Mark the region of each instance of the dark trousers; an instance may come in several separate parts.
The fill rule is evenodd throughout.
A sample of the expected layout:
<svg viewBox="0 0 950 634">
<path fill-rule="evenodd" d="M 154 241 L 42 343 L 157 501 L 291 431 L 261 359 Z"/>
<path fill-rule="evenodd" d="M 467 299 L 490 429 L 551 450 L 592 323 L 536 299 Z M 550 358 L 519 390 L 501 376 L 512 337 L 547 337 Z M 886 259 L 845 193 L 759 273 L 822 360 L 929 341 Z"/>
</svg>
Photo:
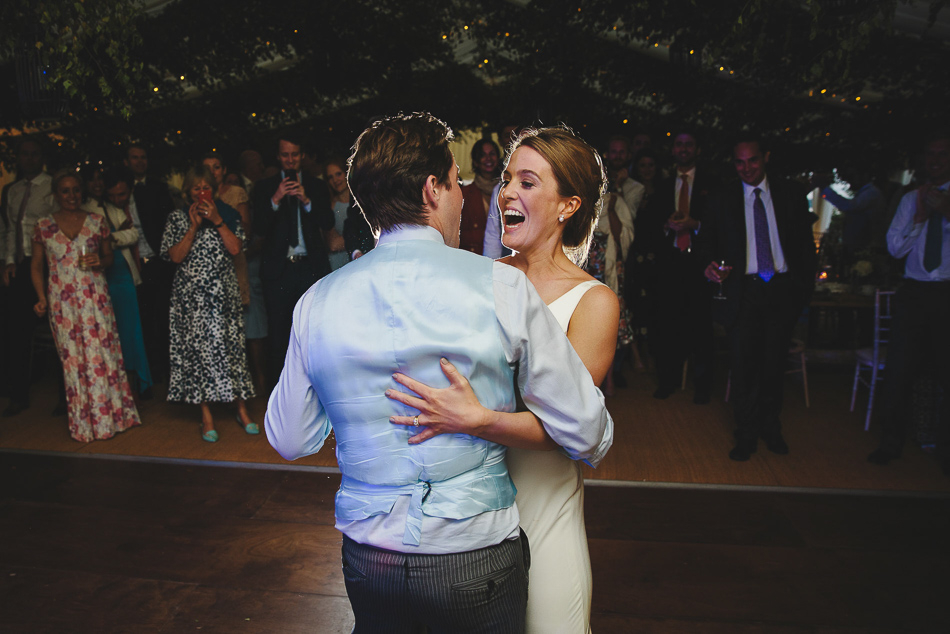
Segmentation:
<svg viewBox="0 0 950 634">
<path fill-rule="evenodd" d="M 737 321 L 730 333 L 732 365 L 731 389 L 739 442 L 755 442 L 759 437 L 771 439 L 781 435 L 780 416 L 783 400 L 784 377 L 792 331 L 803 309 L 802 294 L 787 274 L 778 274 L 767 283 L 756 276 L 746 276 L 742 281 L 742 291 Z"/>
<path fill-rule="evenodd" d="M 706 281 L 696 263 L 692 253 L 677 253 L 657 264 L 656 285 L 654 289 L 654 309 L 652 323 L 649 328 L 656 365 L 660 390 L 672 391 L 680 385 L 684 361 L 692 354 L 692 371 L 694 386 L 697 393 L 708 393 L 711 385 L 714 355 L 713 336 L 713 324 L 710 305 L 713 286 Z"/>
<path fill-rule="evenodd" d="M 25 258 L 16 268 L 16 274 L 10 281 L 10 285 L 6 290 L 3 310 L 5 314 L 5 328 L 1 335 L 5 340 L 4 351 L 5 355 L 2 365 L 4 387 L 12 401 L 25 405 L 29 404 L 29 391 L 31 379 L 31 358 L 33 334 L 39 320 L 32 309 L 38 300 L 31 279 L 31 258 Z"/>
<path fill-rule="evenodd" d="M 154 380 L 166 380 L 169 375 L 170 321 L 170 301 L 171 289 L 176 269 L 174 265 L 154 257 L 143 265 L 141 273 L 143 280 L 137 291 L 146 354 Z"/>
<path fill-rule="evenodd" d="M 924 370 L 933 368 L 945 395 L 950 394 L 950 283 L 905 280 L 895 296 L 890 342 L 888 346 L 883 391 L 883 432 L 881 447 L 897 455 L 902 452 L 910 416 L 910 396 L 914 384 Z M 942 407 L 940 413 L 940 423 L 937 429 L 937 453 L 942 463 L 950 460 L 950 408 Z"/>
<path fill-rule="evenodd" d="M 383 550 L 360 544 L 344 536 L 342 550 L 345 585 L 356 619 L 354 634 L 481 633 L 524 633 L 528 584 L 528 570 L 530 563 L 527 539 L 522 531 L 521 537 L 479 550 L 445 555 L 414 555 Z"/>
<path fill-rule="evenodd" d="M 292 325 L 294 307 L 299 299 L 319 278 L 310 262 L 306 258 L 297 262 L 287 261 L 277 278 L 262 280 L 268 323 L 268 333 L 270 340 L 268 360 L 268 378 L 269 386 L 275 385 L 283 368 Z"/>
</svg>

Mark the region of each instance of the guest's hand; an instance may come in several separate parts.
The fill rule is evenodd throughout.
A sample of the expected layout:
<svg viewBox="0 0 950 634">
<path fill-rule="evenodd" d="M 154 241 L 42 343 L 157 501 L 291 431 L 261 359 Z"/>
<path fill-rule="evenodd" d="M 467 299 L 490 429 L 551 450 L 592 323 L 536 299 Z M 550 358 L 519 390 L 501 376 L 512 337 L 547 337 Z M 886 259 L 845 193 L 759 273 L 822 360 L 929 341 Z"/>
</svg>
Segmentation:
<svg viewBox="0 0 950 634">
<path fill-rule="evenodd" d="M 732 269 L 732 266 L 722 266 L 714 261 L 708 265 L 704 271 L 705 277 L 712 282 L 721 283 L 728 277 Z"/>
<path fill-rule="evenodd" d="M 667 223 L 668 228 L 676 232 L 683 231 L 695 231 L 698 227 L 700 223 L 691 217 L 687 216 L 686 217 L 672 218 Z"/>
<path fill-rule="evenodd" d="M 207 218 L 211 222 L 216 225 L 221 223 L 222 219 L 216 205 L 212 202 L 206 201 L 199 201 L 199 213 L 203 218 Z"/>
<path fill-rule="evenodd" d="M 6 287 L 10 284 L 11 280 L 16 276 L 16 264 L 8 264 L 3 268 L 2 273 L 2 285 Z"/>
<path fill-rule="evenodd" d="M 189 218 L 191 225 L 191 229 L 196 229 L 200 224 L 202 220 L 203 216 L 200 215 L 199 210 L 200 201 L 192 204 L 189 208 L 188 212 Z"/>
<path fill-rule="evenodd" d="M 459 433 L 478 436 L 481 430 L 487 425 L 490 414 L 479 402 L 467 379 L 444 357 L 441 361 L 441 369 L 450 382 L 450 386 L 442 389 L 432 388 L 400 373 L 392 375 L 397 382 L 418 394 L 422 398 L 418 398 L 394 389 L 387 390 L 386 397 L 398 401 L 419 411 L 418 417 L 420 432 L 408 440 L 410 444 L 417 444 L 440 434 Z M 401 425 L 414 426 L 413 416 L 392 416 L 390 422 Z"/>
<path fill-rule="evenodd" d="M 47 309 L 47 301 L 44 297 L 35 304 L 33 308 L 34 312 L 38 317 L 42 317 L 46 313 Z"/>
<path fill-rule="evenodd" d="M 98 250 L 88 254 L 80 257 L 80 261 L 84 264 L 86 268 L 92 269 L 100 266 L 100 260 Z"/>
</svg>

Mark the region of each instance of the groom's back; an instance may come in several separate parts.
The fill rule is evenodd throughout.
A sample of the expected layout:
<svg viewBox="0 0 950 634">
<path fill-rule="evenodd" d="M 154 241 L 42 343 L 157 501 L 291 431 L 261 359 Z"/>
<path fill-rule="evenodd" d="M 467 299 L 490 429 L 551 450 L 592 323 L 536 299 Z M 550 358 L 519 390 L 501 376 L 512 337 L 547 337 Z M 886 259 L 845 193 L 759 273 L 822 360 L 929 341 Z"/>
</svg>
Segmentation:
<svg viewBox="0 0 950 634">
<path fill-rule="evenodd" d="M 347 265 L 317 285 L 307 314 L 309 337 L 305 344 L 309 358 L 310 378 L 334 428 L 341 467 L 345 475 L 367 483 L 404 485 L 422 480 L 443 480 L 473 468 L 504 451 L 494 444 L 467 435 L 444 435 L 412 447 L 406 442 L 415 430 L 389 424 L 391 415 L 413 415 L 417 412 L 385 397 L 385 390 L 400 387 L 392 378 L 393 372 L 402 372 L 432 386 L 443 387 L 448 384 L 440 368 L 439 358 L 446 357 L 469 379 L 481 403 L 492 410 L 513 411 L 512 375 L 499 336 L 493 296 L 492 261 L 430 240 L 412 239 L 382 243 L 367 255 Z"/>
</svg>

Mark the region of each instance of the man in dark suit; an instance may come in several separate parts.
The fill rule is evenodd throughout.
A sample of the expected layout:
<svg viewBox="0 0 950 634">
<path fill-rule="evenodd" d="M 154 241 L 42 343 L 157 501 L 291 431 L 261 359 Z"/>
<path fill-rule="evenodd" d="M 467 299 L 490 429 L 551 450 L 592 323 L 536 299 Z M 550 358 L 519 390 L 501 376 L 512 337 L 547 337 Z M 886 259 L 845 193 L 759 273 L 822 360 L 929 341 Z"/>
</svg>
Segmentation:
<svg viewBox="0 0 950 634">
<path fill-rule="evenodd" d="M 284 136 L 279 140 L 277 157 L 282 172 L 256 182 L 252 197 L 254 216 L 253 233 L 263 239 L 260 274 L 265 298 L 270 339 L 269 370 L 268 383 L 275 384 L 284 362 L 296 302 L 315 282 L 330 272 L 327 247 L 323 236 L 342 242 L 342 237 L 335 232 L 328 188 L 324 182 L 299 171 L 304 152 L 301 142 L 294 137 Z"/>
<path fill-rule="evenodd" d="M 684 362 L 692 353 L 693 363 L 694 403 L 708 404 L 713 362 L 713 335 L 710 308 L 711 291 L 703 276 L 705 261 L 699 257 L 695 242 L 703 221 L 712 180 L 705 168 L 697 169 L 699 150 L 696 133 L 684 130 L 674 137 L 672 154 L 676 169 L 670 177 L 660 181 L 653 195 L 657 201 L 643 210 L 647 215 L 638 220 L 638 227 L 649 234 L 643 237 L 645 243 L 651 244 L 656 257 L 655 313 L 650 329 L 658 377 L 658 387 L 653 397 L 666 399 L 679 385 Z"/>
<path fill-rule="evenodd" d="M 729 454 L 732 460 L 745 461 L 756 451 L 758 438 L 762 438 L 771 452 L 788 454 L 788 447 L 782 436 L 779 416 L 782 404 L 784 372 L 792 330 L 813 290 L 817 259 L 812 227 L 817 218 L 809 211 L 804 189 L 789 181 L 767 178 L 765 169 L 769 156 L 758 139 L 743 138 L 733 148 L 734 165 L 741 182 L 728 185 L 710 203 L 702 227 L 702 253 L 708 264 L 704 274 L 710 281 L 721 282 L 726 300 L 716 303 L 717 317 L 729 332 L 732 351 L 732 395 L 737 426 L 736 445 Z"/>
</svg>

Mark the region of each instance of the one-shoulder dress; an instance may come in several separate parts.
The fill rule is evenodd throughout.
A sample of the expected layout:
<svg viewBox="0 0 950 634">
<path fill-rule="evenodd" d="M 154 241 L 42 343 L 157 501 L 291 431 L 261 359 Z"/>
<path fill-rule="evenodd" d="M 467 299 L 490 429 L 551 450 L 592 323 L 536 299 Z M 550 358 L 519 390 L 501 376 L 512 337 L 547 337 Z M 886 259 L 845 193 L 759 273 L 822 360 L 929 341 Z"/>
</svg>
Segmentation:
<svg viewBox="0 0 950 634">
<path fill-rule="evenodd" d="M 540 634 L 570 633 L 583 634 L 588 633 L 592 591 L 592 579 L 584 516 L 584 498 L 583 477 L 580 465 L 558 451 L 534 451 L 509 448 L 507 454 L 508 470 L 518 490 L 516 500 L 521 519 L 521 526 L 527 535 L 531 554 L 526 632 Z M 548 305 L 566 334 L 575 307 L 587 291 L 602 283 L 593 280 L 581 283 Z"/>
</svg>

